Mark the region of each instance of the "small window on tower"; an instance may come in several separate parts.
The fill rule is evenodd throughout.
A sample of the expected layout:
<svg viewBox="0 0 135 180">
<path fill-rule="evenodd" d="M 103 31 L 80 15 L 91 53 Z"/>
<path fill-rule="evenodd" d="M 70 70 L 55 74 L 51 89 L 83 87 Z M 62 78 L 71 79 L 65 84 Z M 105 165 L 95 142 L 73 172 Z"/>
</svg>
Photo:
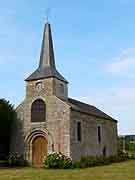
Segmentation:
<svg viewBox="0 0 135 180">
<path fill-rule="evenodd" d="M 61 82 L 60 87 L 60 93 L 64 94 L 64 86 Z"/>
</svg>

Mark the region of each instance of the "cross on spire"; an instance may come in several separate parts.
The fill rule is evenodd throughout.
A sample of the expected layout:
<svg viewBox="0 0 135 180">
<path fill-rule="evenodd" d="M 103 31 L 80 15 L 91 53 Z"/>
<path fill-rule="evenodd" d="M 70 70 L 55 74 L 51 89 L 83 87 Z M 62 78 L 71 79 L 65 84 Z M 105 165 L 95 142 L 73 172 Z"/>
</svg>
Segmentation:
<svg viewBox="0 0 135 180">
<path fill-rule="evenodd" d="M 49 22 L 49 20 L 51 9 L 49 8 L 47 9 L 46 10 L 46 21 Z"/>
</svg>

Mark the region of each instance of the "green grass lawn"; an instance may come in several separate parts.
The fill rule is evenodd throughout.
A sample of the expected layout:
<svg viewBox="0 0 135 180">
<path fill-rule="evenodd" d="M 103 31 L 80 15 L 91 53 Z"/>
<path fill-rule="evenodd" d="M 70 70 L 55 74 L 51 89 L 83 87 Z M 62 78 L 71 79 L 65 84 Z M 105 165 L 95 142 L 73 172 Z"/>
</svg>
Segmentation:
<svg viewBox="0 0 135 180">
<path fill-rule="evenodd" d="M 25 168 L 13 168 L 7 169 L 9 168 L 4 169 L 0 169 L 0 180 L 135 180 L 135 161 L 131 160 L 126 162 L 120 163 L 115 163 L 111 165 L 98 167 L 82 169 L 64 170 L 51 170 L 43 169 Z"/>
</svg>

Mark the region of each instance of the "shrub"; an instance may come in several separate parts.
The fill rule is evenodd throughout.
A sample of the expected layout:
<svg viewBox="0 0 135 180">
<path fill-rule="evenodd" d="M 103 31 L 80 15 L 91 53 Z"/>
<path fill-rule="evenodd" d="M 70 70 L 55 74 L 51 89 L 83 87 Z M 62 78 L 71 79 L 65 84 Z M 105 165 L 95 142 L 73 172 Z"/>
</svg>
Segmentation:
<svg viewBox="0 0 135 180">
<path fill-rule="evenodd" d="M 44 167 L 47 168 L 60 169 L 77 168 L 84 168 L 98 166 L 106 165 L 117 162 L 121 162 L 127 160 L 128 158 L 127 154 L 123 153 L 124 152 L 119 152 L 117 156 L 103 157 L 105 156 L 89 156 L 81 157 L 81 159 L 72 163 L 72 160 L 66 156 L 61 153 L 55 153 L 48 155 L 44 161 Z"/>
<path fill-rule="evenodd" d="M 55 153 L 48 155 L 44 161 L 44 167 L 46 168 L 61 169 L 67 169 L 72 167 L 72 160 L 68 157 L 64 155 L 61 153 Z"/>
<path fill-rule="evenodd" d="M 23 155 L 19 155 L 18 153 L 13 153 L 15 154 L 10 154 L 8 158 L 8 165 L 11 167 L 15 167 L 20 166 L 21 167 L 28 166 L 28 164 L 27 159 L 26 161 L 23 157 Z"/>
<path fill-rule="evenodd" d="M 135 154 L 128 154 L 128 158 L 131 159 L 135 160 Z"/>
<path fill-rule="evenodd" d="M 109 158 L 106 158 L 101 156 L 101 157 L 88 156 L 86 157 L 82 157 L 80 160 L 75 162 L 74 165 L 75 168 L 84 168 L 97 166 L 106 165 L 110 163 Z"/>
<path fill-rule="evenodd" d="M 126 160 L 128 159 L 127 155 L 123 153 L 119 153 L 118 156 L 113 156 L 107 157 L 99 156 L 95 157 L 91 156 L 83 157 L 79 160 L 75 162 L 74 161 L 73 167 L 76 168 L 84 168 L 97 166 L 106 165 L 117 162 L 121 162 Z"/>
<path fill-rule="evenodd" d="M 97 164 L 101 162 L 97 161 L 97 157 L 92 156 L 89 156 L 85 157 L 80 157 L 82 158 L 78 161 L 77 162 L 77 166 L 75 161 L 74 165 L 75 167 L 78 166 L 79 167 L 80 165 L 80 168 L 92 167 L 97 165 L 99 165 Z"/>
<path fill-rule="evenodd" d="M 8 164 L 7 160 L 0 160 L 0 167 L 7 167 L 8 165 Z"/>
<path fill-rule="evenodd" d="M 128 160 L 128 153 L 124 153 L 123 151 L 118 151 L 118 157 L 117 155 L 118 159 L 119 162 Z"/>
</svg>

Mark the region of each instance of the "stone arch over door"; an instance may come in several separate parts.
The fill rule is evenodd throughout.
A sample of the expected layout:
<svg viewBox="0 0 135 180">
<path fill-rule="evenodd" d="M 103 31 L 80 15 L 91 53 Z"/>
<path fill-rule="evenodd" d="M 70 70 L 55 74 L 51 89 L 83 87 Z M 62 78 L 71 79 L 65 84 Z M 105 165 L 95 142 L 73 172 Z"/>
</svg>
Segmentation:
<svg viewBox="0 0 135 180">
<path fill-rule="evenodd" d="M 41 146 L 45 146 L 42 148 L 46 150 L 44 151 L 48 151 L 44 154 L 47 155 L 49 153 L 55 152 L 54 151 L 54 145 L 53 138 L 50 133 L 46 130 L 46 131 L 44 130 L 38 129 L 34 129 L 28 133 L 25 138 L 25 159 L 27 159 L 32 166 L 33 162 L 33 154 L 34 149 L 33 145 L 38 144 L 36 145 L 40 147 L 36 147 L 38 152 L 38 148 L 43 147 Z M 43 142 L 40 142 L 41 141 Z"/>
</svg>

